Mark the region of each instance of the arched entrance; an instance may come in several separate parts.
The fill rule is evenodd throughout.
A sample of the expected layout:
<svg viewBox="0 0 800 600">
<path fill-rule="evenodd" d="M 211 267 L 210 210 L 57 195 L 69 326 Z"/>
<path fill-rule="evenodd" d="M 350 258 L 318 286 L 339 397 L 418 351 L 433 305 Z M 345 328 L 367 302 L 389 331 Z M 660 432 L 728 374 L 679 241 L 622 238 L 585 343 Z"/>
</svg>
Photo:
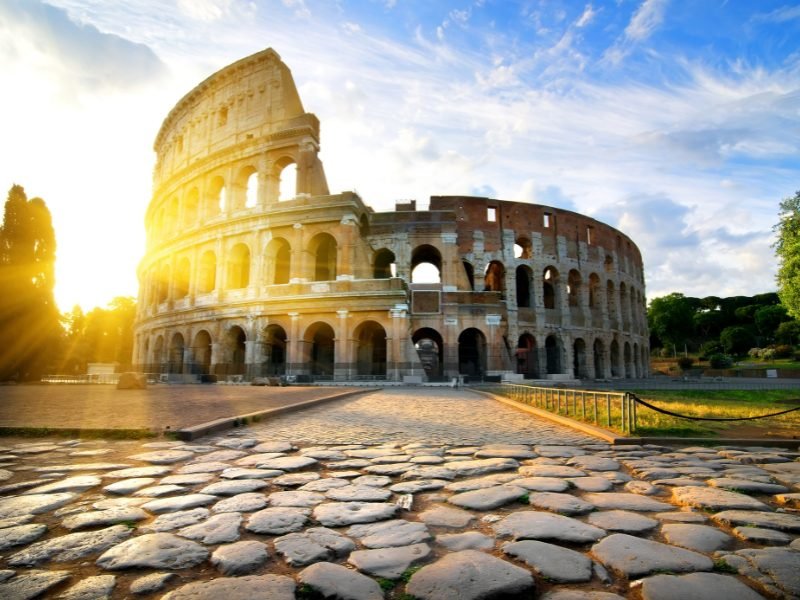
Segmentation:
<svg viewBox="0 0 800 600">
<path fill-rule="evenodd" d="M 589 377 L 586 358 L 586 345 L 584 339 L 579 338 L 574 341 L 573 348 L 573 370 L 574 376 L 580 379 L 584 379 Z"/>
<path fill-rule="evenodd" d="M 610 349 L 611 371 L 612 377 L 623 377 L 623 372 L 621 366 L 619 344 L 617 340 L 613 340 L 611 344 Z"/>
<path fill-rule="evenodd" d="M 279 325 L 272 324 L 265 328 L 263 336 L 263 367 L 264 375 L 271 376 L 284 375 L 286 371 L 286 354 L 287 336 L 285 330 Z"/>
<path fill-rule="evenodd" d="M 535 338 L 531 335 L 526 333 L 519 337 L 516 353 L 517 359 L 517 373 L 523 374 L 525 379 L 534 379 L 539 378 L 538 349 Z"/>
<path fill-rule="evenodd" d="M 603 342 L 598 337 L 593 344 L 593 353 L 595 373 L 595 379 L 601 379 L 605 378 L 605 361 L 604 359 L 605 351 Z"/>
<path fill-rule="evenodd" d="M 562 373 L 561 348 L 560 342 L 556 337 L 551 335 L 546 338 L 545 343 L 547 366 L 547 374 L 558 374 Z"/>
<path fill-rule="evenodd" d="M 184 349 L 185 345 L 183 335 L 179 333 L 175 333 L 172 338 L 170 343 L 168 364 L 167 368 L 167 372 L 171 374 L 179 374 L 183 372 Z"/>
<path fill-rule="evenodd" d="M 437 381 L 441 379 L 443 375 L 443 370 L 444 348 L 443 339 L 439 332 L 431 328 L 423 328 L 416 331 L 412 336 L 412 341 L 428 380 L 429 381 Z"/>
<path fill-rule="evenodd" d="M 243 375 L 245 371 L 246 343 L 246 335 L 242 328 L 238 326 L 232 326 L 228 333 L 227 342 L 230 358 L 229 366 L 227 370 L 228 374 L 237 375 Z"/>
<path fill-rule="evenodd" d="M 362 323 L 355 331 L 356 347 L 356 375 L 385 378 L 386 374 L 386 332 L 381 325 L 373 321 Z"/>
<path fill-rule="evenodd" d="M 334 339 L 335 335 L 332 327 L 326 323 L 318 322 L 310 326 L 306 333 L 305 340 L 310 346 L 309 355 L 309 365 L 311 375 L 317 379 L 332 379 L 334 372 L 334 353 L 335 348 Z"/>
<path fill-rule="evenodd" d="M 206 330 L 201 330 L 196 335 L 192 346 L 193 356 L 193 361 L 192 370 L 194 374 L 206 375 L 210 374 L 211 356 L 211 340 L 210 335 Z"/>
<path fill-rule="evenodd" d="M 484 374 L 486 370 L 486 342 L 484 334 L 476 328 L 470 328 L 465 330 L 459 335 L 458 342 L 458 357 L 459 373 L 472 378 L 481 378 Z"/>
</svg>

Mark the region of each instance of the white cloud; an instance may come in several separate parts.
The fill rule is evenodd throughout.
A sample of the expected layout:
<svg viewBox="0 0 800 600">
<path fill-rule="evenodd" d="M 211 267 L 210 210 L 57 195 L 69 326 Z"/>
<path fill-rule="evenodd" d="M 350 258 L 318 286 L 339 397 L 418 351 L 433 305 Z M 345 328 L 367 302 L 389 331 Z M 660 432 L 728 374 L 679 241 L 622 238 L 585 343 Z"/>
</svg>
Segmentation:
<svg viewBox="0 0 800 600">
<path fill-rule="evenodd" d="M 206 22 L 211 22 L 216 21 L 226 16 L 230 10 L 232 0 L 177 0 L 178 8 L 186 15 L 193 19 Z"/>
<path fill-rule="evenodd" d="M 585 27 L 591 23 L 594 19 L 598 12 L 594 10 L 591 4 L 587 4 L 583 12 L 575 24 L 576 27 L 581 28 Z"/>
<path fill-rule="evenodd" d="M 664 18 L 664 14 L 668 0 L 645 0 L 637 10 L 625 30 L 625 34 L 628 39 L 639 42 L 648 38 L 661 24 Z"/>
<path fill-rule="evenodd" d="M 304 0 L 281 0 L 284 6 L 290 9 L 293 9 L 293 13 L 295 17 L 302 19 L 309 19 L 311 16 L 311 12 L 306 5 Z"/>
</svg>

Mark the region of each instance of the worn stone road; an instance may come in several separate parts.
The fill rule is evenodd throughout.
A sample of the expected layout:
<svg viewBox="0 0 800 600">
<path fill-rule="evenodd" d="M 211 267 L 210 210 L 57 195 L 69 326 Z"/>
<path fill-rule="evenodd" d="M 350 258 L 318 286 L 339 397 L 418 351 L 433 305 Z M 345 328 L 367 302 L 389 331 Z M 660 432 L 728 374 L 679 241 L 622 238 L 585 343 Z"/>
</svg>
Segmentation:
<svg viewBox="0 0 800 600">
<path fill-rule="evenodd" d="M 342 401 L 191 443 L 4 439 L 0 445 L 0 598 L 242 598 L 443 599 L 518 598 L 630 600 L 800 598 L 800 454 L 783 449 L 632 446 L 612 447 L 462 390 L 394 389 Z"/>
</svg>

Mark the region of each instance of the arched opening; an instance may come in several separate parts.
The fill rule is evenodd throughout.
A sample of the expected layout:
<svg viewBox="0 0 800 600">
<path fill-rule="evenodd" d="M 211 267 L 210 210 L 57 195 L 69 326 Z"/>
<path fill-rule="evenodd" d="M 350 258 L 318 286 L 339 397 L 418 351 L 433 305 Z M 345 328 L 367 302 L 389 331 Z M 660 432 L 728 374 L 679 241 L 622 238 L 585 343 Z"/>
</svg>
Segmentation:
<svg viewBox="0 0 800 600">
<path fill-rule="evenodd" d="M 580 304 L 580 297 L 582 281 L 581 274 L 575 269 L 569 271 L 568 278 L 567 290 L 569 306 L 572 307 L 578 307 Z"/>
<path fill-rule="evenodd" d="M 267 268 L 266 279 L 267 283 L 272 285 L 287 284 L 290 280 L 291 256 L 291 251 L 289 243 L 283 238 L 275 238 L 268 244 L 266 252 L 267 260 Z"/>
<path fill-rule="evenodd" d="M 600 295 L 600 286 L 601 284 L 599 276 L 595 273 L 591 273 L 589 279 L 588 300 L 590 309 L 596 309 L 599 307 Z"/>
<path fill-rule="evenodd" d="M 297 168 L 296 163 L 292 162 L 285 165 L 281 170 L 279 174 L 279 201 L 295 199 L 298 195 L 297 184 Z"/>
<path fill-rule="evenodd" d="M 195 374 L 204 375 L 210 374 L 211 366 L 212 340 L 209 333 L 205 330 L 201 330 L 195 336 L 192 347 L 193 357 L 193 371 Z"/>
<path fill-rule="evenodd" d="M 604 260 L 604 266 L 606 273 L 611 273 L 613 272 L 614 264 L 613 259 L 610 255 L 606 255 L 605 259 Z"/>
<path fill-rule="evenodd" d="M 442 261 L 441 254 L 438 249 L 430 245 L 422 245 L 415 248 L 412 253 L 411 272 L 411 283 L 441 283 L 441 278 Z"/>
<path fill-rule="evenodd" d="M 314 274 L 313 281 L 332 281 L 336 279 L 337 269 L 337 244 L 334 237 L 324 232 L 313 237 L 310 243 L 310 251 L 314 259 Z"/>
<path fill-rule="evenodd" d="M 471 378 L 481 378 L 486 370 L 486 342 L 484 334 L 480 330 L 473 328 L 468 328 L 459 335 L 458 342 L 458 355 L 459 373 L 467 376 Z"/>
<path fill-rule="evenodd" d="M 397 276 L 396 275 L 396 261 L 394 253 L 390 250 L 384 248 L 377 251 L 375 255 L 374 264 L 373 277 L 376 279 L 385 279 Z"/>
<path fill-rule="evenodd" d="M 525 266 L 518 266 L 516 270 L 516 300 L 518 308 L 528 308 L 532 306 L 531 297 L 531 291 L 532 274 L 530 269 Z"/>
<path fill-rule="evenodd" d="M 629 342 L 625 342 L 624 347 L 624 356 L 625 378 L 632 378 L 634 377 L 632 356 L 631 347 Z"/>
<path fill-rule="evenodd" d="M 259 181 L 258 173 L 253 169 L 247 177 L 245 184 L 245 200 L 244 204 L 245 208 L 251 208 L 256 207 L 258 203 Z"/>
<path fill-rule="evenodd" d="M 443 368 L 444 348 L 443 339 L 439 332 L 430 328 L 423 328 L 418 330 L 411 336 L 420 361 L 427 377 L 429 381 L 436 381 L 441 379 L 443 375 Z"/>
<path fill-rule="evenodd" d="M 616 304 L 615 287 L 612 280 L 608 280 L 606 288 L 607 310 L 608 317 L 611 321 L 612 328 L 617 328 L 616 320 L 617 316 L 616 309 Z"/>
<path fill-rule="evenodd" d="M 334 372 L 334 332 L 331 326 L 325 323 L 317 322 L 310 326 L 306 333 L 305 341 L 310 345 L 310 358 L 309 363 L 311 375 L 318 379 L 332 379 Z"/>
<path fill-rule="evenodd" d="M 621 328 L 625 330 L 629 330 L 629 317 L 628 306 L 629 308 L 628 299 L 627 288 L 624 282 L 621 282 L 619 289 L 619 298 L 620 314 Z"/>
<path fill-rule="evenodd" d="M 166 302 L 169 296 L 170 274 L 171 273 L 169 265 L 164 265 L 160 266 L 158 280 L 157 302 L 160 303 Z"/>
<path fill-rule="evenodd" d="M 242 328 L 238 326 L 232 326 L 228 332 L 227 337 L 227 348 L 230 358 L 230 362 L 227 370 L 227 374 L 238 375 L 243 375 L 245 372 L 246 348 L 246 335 Z"/>
<path fill-rule="evenodd" d="M 514 246 L 514 254 L 515 258 L 522 259 L 530 259 L 532 256 L 532 245 L 529 238 L 521 236 L 516 239 Z"/>
<path fill-rule="evenodd" d="M 164 340 L 163 336 L 159 335 L 156 339 L 153 349 L 152 361 L 153 365 L 153 370 L 158 372 L 162 372 L 162 366 L 165 361 L 164 352 Z"/>
<path fill-rule="evenodd" d="M 526 333 L 520 336 L 518 341 L 516 353 L 517 361 L 517 373 L 523 374 L 525 379 L 539 379 L 538 350 L 535 338 L 531 335 Z"/>
<path fill-rule="evenodd" d="M 601 379 L 605 378 L 605 353 L 604 344 L 600 338 L 594 340 L 593 349 L 593 355 L 595 374 L 595 379 Z"/>
<path fill-rule="evenodd" d="M 165 215 L 164 231 L 171 233 L 178 229 L 179 221 L 179 204 L 177 198 L 173 198 L 168 202 Z"/>
<path fill-rule="evenodd" d="M 505 287 L 505 269 L 503 264 L 498 261 L 491 261 L 486 268 L 484 276 L 484 291 L 504 292 Z"/>
<path fill-rule="evenodd" d="M 175 280 L 175 298 L 183 298 L 189 295 L 190 273 L 190 264 L 188 258 L 183 257 L 178 263 Z"/>
<path fill-rule="evenodd" d="M 198 189 L 195 187 L 190 190 L 185 199 L 183 210 L 183 227 L 191 227 L 197 224 L 199 209 L 199 194 Z"/>
<path fill-rule="evenodd" d="M 634 344 L 632 353 L 633 355 L 633 376 L 637 378 L 641 377 L 641 371 L 639 359 L 639 351 L 638 344 Z"/>
<path fill-rule="evenodd" d="M 208 197 L 208 201 L 206 209 L 206 216 L 211 217 L 218 215 L 226 210 L 226 192 L 224 179 L 220 176 L 215 176 L 210 183 Z"/>
<path fill-rule="evenodd" d="M 250 264 L 250 251 L 246 244 L 240 243 L 234 246 L 231 250 L 228 262 L 228 289 L 239 289 L 249 286 Z"/>
<path fill-rule="evenodd" d="M 474 276 L 474 268 L 472 264 L 464 260 L 462 264 L 465 270 L 470 291 L 474 291 L 475 287 Z"/>
<path fill-rule="evenodd" d="M 555 309 L 557 306 L 557 289 L 559 277 L 558 271 L 552 267 L 546 267 L 543 273 L 543 300 L 545 309 Z"/>
<path fill-rule="evenodd" d="M 286 371 L 286 358 L 287 336 L 285 330 L 279 325 L 271 324 L 264 329 L 263 340 L 263 366 L 264 374 L 268 376 L 275 376 L 284 375 Z"/>
<path fill-rule="evenodd" d="M 560 340 L 552 335 L 546 338 L 545 342 L 545 346 L 547 366 L 547 374 L 558 374 L 562 373 L 561 347 Z"/>
<path fill-rule="evenodd" d="M 573 375 L 579 379 L 585 379 L 589 377 L 587 365 L 586 348 L 585 340 L 578 338 L 573 342 Z"/>
<path fill-rule="evenodd" d="M 621 365 L 620 355 L 619 344 L 616 340 L 612 340 L 610 347 L 610 351 L 611 371 L 612 377 L 616 377 L 619 378 L 623 376 L 623 371 Z"/>
<path fill-rule="evenodd" d="M 358 326 L 354 333 L 356 342 L 356 372 L 358 376 L 386 377 L 386 359 L 387 355 L 386 342 L 386 331 L 378 322 L 368 321 Z"/>
<path fill-rule="evenodd" d="M 214 290 L 216 286 L 216 256 L 214 252 L 209 250 L 203 253 L 200 264 L 200 274 L 198 284 L 198 291 L 201 293 L 208 293 Z"/>
<path fill-rule="evenodd" d="M 171 374 L 179 374 L 183 372 L 184 350 L 185 344 L 183 335 L 179 333 L 175 333 L 172 338 L 170 343 L 168 364 L 167 368 L 167 372 Z"/>
</svg>

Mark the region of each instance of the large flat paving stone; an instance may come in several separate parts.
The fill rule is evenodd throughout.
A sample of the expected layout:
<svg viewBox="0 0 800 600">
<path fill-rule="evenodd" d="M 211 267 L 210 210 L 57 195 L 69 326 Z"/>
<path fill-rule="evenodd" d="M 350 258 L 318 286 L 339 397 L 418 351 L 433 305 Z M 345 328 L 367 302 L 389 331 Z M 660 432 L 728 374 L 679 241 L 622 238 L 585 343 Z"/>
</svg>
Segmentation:
<svg viewBox="0 0 800 600">
<path fill-rule="evenodd" d="M 431 536 L 425 524 L 418 522 L 413 522 L 399 519 L 384 522 L 353 525 L 348 529 L 347 534 L 359 540 L 363 546 L 371 549 L 412 545 L 429 540 Z"/>
<path fill-rule="evenodd" d="M 298 471 L 312 466 L 318 464 L 318 461 L 308 456 L 288 456 L 286 457 L 274 458 L 255 465 L 259 468 L 266 469 L 272 469 L 286 471 Z"/>
<path fill-rule="evenodd" d="M 127 457 L 131 459 L 158 465 L 165 465 L 187 460 L 195 456 L 193 452 L 189 451 L 175 450 L 159 450 L 151 452 L 134 455 Z"/>
<path fill-rule="evenodd" d="M 436 543 L 445 547 L 451 551 L 458 551 L 470 549 L 481 550 L 487 550 L 493 548 L 495 544 L 495 538 L 483 534 L 475 531 L 470 531 L 462 533 L 437 535 L 435 539 Z"/>
<path fill-rule="evenodd" d="M 400 508 L 395 504 L 372 502 L 332 502 L 319 505 L 313 510 L 313 517 L 322 525 L 328 527 L 336 527 L 360 523 L 369 523 L 388 519 L 394 516 Z"/>
<path fill-rule="evenodd" d="M 34 566 L 48 561 L 65 562 L 79 559 L 102 552 L 122 542 L 130 537 L 132 532 L 127 526 L 117 525 L 97 531 L 72 533 L 37 542 L 10 556 L 7 561 L 10 566 Z"/>
<path fill-rule="evenodd" d="M 548 592 L 541 597 L 541 600 L 625 600 L 622 596 L 609 592 L 560 589 Z"/>
<path fill-rule="evenodd" d="M 142 531 L 147 532 L 155 532 L 170 531 L 198 523 L 208 518 L 211 512 L 205 508 L 199 507 L 192 509 L 162 514 L 155 519 L 150 523 L 142 527 Z"/>
<path fill-rule="evenodd" d="M 270 559 L 266 545 L 256 540 L 248 540 L 229 544 L 220 545 L 211 556 L 210 561 L 223 575 L 238 576 L 250 574 L 262 567 Z"/>
<path fill-rule="evenodd" d="M 40 538 L 47 530 L 47 526 L 43 524 L 38 524 L 30 523 L 0 529 L 0 551 L 20 545 L 28 544 Z"/>
<path fill-rule="evenodd" d="M 281 535 L 298 531 L 303 528 L 308 519 L 310 513 L 309 509 L 293 507 L 268 507 L 251 515 L 245 527 L 248 531 L 271 535 Z"/>
<path fill-rule="evenodd" d="M 276 550 L 290 566 L 305 566 L 318 562 L 323 562 L 346 556 L 356 548 L 355 542 L 340 533 L 324 527 L 308 528 L 302 533 L 291 533 L 274 540 Z"/>
<path fill-rule="evenodd" d="M 495 523 L 493 527 L 498 536 L 509 536 L 516 540 L 528 539 L 549 540 L 577 543 L 589 543 L 594 542 L 606 536 L 606 531 L 602 529 L 565 516 L 536 511 L 518 511 Z"/>
<path fill-rule="evenodd" d="M 47 494 L 63 492 L 80 492 L 88 490 L 101 484 L 102 480 L 100 477 L 89 475 L 70 477 L 66 479 L 38 486 L 25 492 L 26 495 L 37 494 Z"/>
<path fill-rule="evenodd" d="M 589 581 L 592 577 L 592 561 L 584 554 L 556 545 L 534 540 L 524 540 L 505 544 L 502 548 L 503 552 L 524 562 L 533 568 L 535 572 L 549 580 L 561 583 L 576 583 Z"/>
<path fill-rule="evenodd" d="M 747 479 L 726 477 L 720 478 L 707 479 L 707 484 L 711 486 L 748 493 L 765 494 L 779 494 L 788 492 L 790 490 L 783 485 Z"/>
<path fill-rule="evenodd" d="M 376 581 L 366 576 L 340 565 L 327 562 L 319 562 L 305 568 L 299 575 L 299 581 L 317 591 L 325 598 L 341 600 L 382 600 L 385 595 Z"/>
<path fill-rule="evenodd" d="M 292 578 L 282 575 L 251 575 L 240 577 L 225 577 L 204 581 L 191 582 L 163 596 L 161 600 L 253 600 L 257 598 L 265 600 L 294 600 L 296 584 Z"/>
<path fill-rule="evenodd" d="M 142 505 L 141 508 L 151 513 L 156 514 L 179 511 L 215 503 L 219 499 L 216 495 L 195 493 L 197 494 L 186 494 L 188 495 L 153 500 Z"/>
<path fill-rule="evenodd" d="M 389 499 L 393 493 L 390 490 L 372 486 L 355 484 L 343 487 L 337 487 L 326 492 L 325 496 L 331 500 L 345 502 L 383 502 Z"/>
<path fill-rule="evenodd" d="M 552 492 L 536 492 L 529 494 L 528 501 L 529 504 L 538 508 L 565 515 L 576 515 L 588 513 L 595 509 L 595 505 L 571 494 Z"/>
<path fill-rule="evenodd" d="M 568 466 L 539 464 L 533 465 L 526 465 L 519 468 L 519 474 L 523 477 L 547 477 L 566 478 L 581 477 L 586 476 L 586 473 L 580 469 Z"/>
<path fill-rule="evenodd" d="M 513 479 L 510 484 L 530 491 L 543 492 L 562 492 L 567 490 L 570 486 L 569 482 L 562 478 L 550 477 L 521 477 L 523 478 Z M 609 487 L 612 484 L 605 480 Z"/>
<path fill-rule="evenodd" d="M 175 532 L 180 536 L 195 540 L 207 545 L 234 542 L 240 538 L 239 529 L 243 519 L 241 514 L 233 512 L 225 513 L 216 514 L 204 521 L 183 528 Z"/>
<path fill-rule="evenodd" d="M 220 496 L 231 496 L 243 493 L 254 492 L 270 485 L 263 480 L 253 479 L 235 479 L 233 480 L 221 481 L 210 484 L 201 489 L 199 493 L 204 494 Z"/>
<path fill-rule="evenodd" d="M 315 492 L 295 490 L 287 491 L 273 492 L 267 499 L 270 506 L 287 506 L 311 508 L 325 501 L 325 495 Z"/>
<path fill-rule="evenodd" d="M 442 506 L 436 506 L 424 511 L 418 515 L 421 521 L 430 526 L 438 527 L 457 528 L 464 528 L 476 519 L 474 514 L 464 510 Z"/>
<path fill-rule="evenodd" d="M 661 531 L 667 541 L 671 544 L 679 546 L 700 552 L 710 553 L 720 549 L 731 543 L 733 538 L 716 528 L 705 525 L 693 524 L 672 523 L 663 525 Z"/>
<path fill-rule="evenodd" d="M 16 496 L 0 499 L 0 519 L 4 519 L 29 514 L 39 514 L 59 508 L 71 502 L 77 498 L 77 495 L 69 492 L 62 493 L 29 495 L 21 496 Z"/>
<path fill-rule="evenodd" d="M 148 518 L 148 514 L 140 508 L 136 507 L 120 507 L 105 510 L 82 512 L 65 518 L 62 522 L 62 526 L 68 529 L 73 530 L 83 529 L 100 526 L 112 525 L 125 522 L 136 522 L 144 520 Z"/>
<path fill-rule="evenodd" d="M 712 597 L 733 600 L 765 600 L 763 596 L 734 577 L 711 573 L 693 573 L 686 575 L 657 575 L 644 579 L 642 587 L 642 600 L 674 600 L 678 598 L 682 600 L 708 600 Z"/>
<path fill-rule="evenodd" d="M 250 492 L 235 495 L 221 500 L 212 506 L 211 510 L 216 513 L 231 512 L 252 512 L 264 508 L 268 502 L 266 495 L 260 493 Z"/>
<path fill-rule="evenodd" d="M 711 517 L 715 522 L 727 525 L 754 525 L 754 526 L 796 533 L 800 533 L 800 515 L 788 513 L 770 513 L 754 511 L 740 510 L 727 510 L 716 513 Z"/>
<path fill-rule="evenodd" d="M 500 471 L 505 471 L 518 468 L 519 462 L 511 458 L 488 458 L 469 461 L 458 461 L 445 463 L 443 466 L 447 469 L 453 471 L 460 477 L 472 477 Z"/>
<path fill-rule="evenodd" d="M 116 583 L 116 577 L 113 575 L 101 575 L 97 576 L 93 576 L 83 579 L 58 596 L 58 600 L 102 600 L 110 598 Z"/>
<path fill-rule="evenodd" d="M 449 497 L 447 501 L 452 504 L 468 509 L 485 511 L 493 509 L 518 500 L 528 491 L 520 487 L 509 485 L 497 485 L 497 486 L 459 493 Z"/>
<path fill-rule="evenodd" d="M 767 511 L 771 510 L 769 506 L 758 500 L 742 494 L 718 488 L 708 487 L 681 486 L 673 488 L 673 500 L 680 505 L 713 510 L 733 510 L 740 509 L 744 510 Z"/>
<path fill-rule="evenodd" d="M 208 557 L 209 553 L 207 549 L 193 541 L 170 534 L 171 533 L 157 533 L 141 535 L 113 547 L 108 550 L 97 559 L 96 563 L 101 567 L 108 570 L 120 570 L 138 568 L 167 569 L 180 569 L 193 567 L 205 561 Z"/>
<path fill-rule="evenodd" d="M 19 574 L 4 582 L 0 583 L 0 598 L 18 600 L 26 600 L 38 597 L 50 589 L 69 579 L 71 575 L 69 571 L 30 571 L 25 573 Z"/>
<path fill-rule="evenodd" d="M 413 574 L 406 588 L 407 593 L 422 600 L 498 600 L 532 592 L 536 586 L 531 573 L 506 561 L 476 550 L 466 550 L 447 554 L 441 559 L 424 567 Z"/>
<path fill-rule="evenodd" d="M 610 531 L 634 534 L 640 534 L 653 529 L 660 525 L 658 521 L 632 511 L 614 510 L 594 512 L 588 515 L 586 520 L 590 524 L 601 528 Z"/>
<path fill-rule="evenodd" d="M 413 564 L 428 557 L 430 553 L 430 548 L 425 542 L 406 546 L 362 550 L 351 552 L 347 561 L 361 571 L 374 576 L 392 579 L 397 579 Z"/>
<path fill-rule="evenodd" d="M 592 503 L 599 509 L 605 509 L 610 510 L 615 509 L 622 510 L 660 512 L 667 511 L 674 507 L 670 504 L 660 502 L 649 497 L 631 493 L 619 492 L 602 492 L 598 493 L 587 493 L 582 497 L 588 502 Z"/>
<path fill-rule="evenodd" d="M 749 563 L 747 569 L 739 569 L 739 573 L 772 587 L 772 591 L 779 595 L 784 595 L 790 598 L 800 598 L 800 551 L 786 548 L 764 548 L 762 549 L 747 549 L 739 550 L 735 554 L 746 559 Z"/>
<path fill-rule="evenodd" d="M 659 571 L 685 572 L 708 571 L 712 569 L 714 563 L 707 557 L 692 551 L 650 540 L 642 539 L 626 534 L 612 534 L 593 546 L 592 553 L 603 565 L 629 578 L 641 577 Z"/>
</svg>

